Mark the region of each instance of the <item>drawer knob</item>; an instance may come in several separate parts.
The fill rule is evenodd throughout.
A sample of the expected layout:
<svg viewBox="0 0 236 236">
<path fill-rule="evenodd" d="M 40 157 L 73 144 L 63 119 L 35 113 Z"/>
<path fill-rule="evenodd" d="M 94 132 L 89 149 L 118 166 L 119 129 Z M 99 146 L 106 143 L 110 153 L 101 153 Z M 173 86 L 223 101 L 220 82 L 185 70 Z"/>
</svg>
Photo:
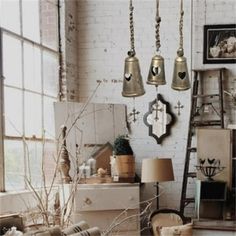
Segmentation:
<svg viewBox="0 0 236 236">
<path fill-rule="evenodd" d="M 135 197 L 131 196 L 129 198 L 130 201 L 134 200 L 134 198 Z"/>
<path fill-rule="evenodd" d="M 85 198 L 84 203 L 86 203 L 88 205 L 92 204 L 92 202 L 89 198 Z"/>
</svg>

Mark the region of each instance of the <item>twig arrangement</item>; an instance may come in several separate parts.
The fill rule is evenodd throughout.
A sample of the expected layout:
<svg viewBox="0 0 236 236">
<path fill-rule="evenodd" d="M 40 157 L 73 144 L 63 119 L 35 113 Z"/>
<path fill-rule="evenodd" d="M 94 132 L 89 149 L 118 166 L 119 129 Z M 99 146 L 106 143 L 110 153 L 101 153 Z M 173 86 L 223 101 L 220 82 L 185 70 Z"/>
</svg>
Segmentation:
<svg viewBox="0 0 236 236">
<path fill-rule="evenodd" d="M 28 176 L 25 176 L 25 182 L 28 189 L 32 192 L 35 199 L 37 203 L 37 208 L 33 209 L 28 207 L 27 212 L 24 212 L 23 215 L 27 215 L 30 221 L 35 224 L 39 223 L 46 227 L 50 227 L 55 225 L 59 225 L 62 229 L 68 226 L 71 222 L 71 215 L 72 213 L 75 195 L 80 177 L 79 177 L 76 172 L 70 184 L 70 191 L 69 195 L 65 197 L 65 191 L 63 181 L 58 181 L 61 183 L 59 188 L 57 181 L 62 179 L 62 174 L 59 167 L 60 163 L 60 158 L 63 150 L 66 148 L 63 144 L 69 133 L 76 124 L 76 123 L 80 118 L 88 105 L 95 94 L 97 90 L 101 83 L 99 83 L 92 94 L 84 105 L 72 124 L 68 129 L 67 135 L 62 139 L 62 134 L 61 132 L 57 141 L 57 147 L 56 156 L 54 156 L 55 166 L 53 176 L 51 181 L 48 186 L 46 182 L 45 161 L 45 135 L 43 135 L 42 148 L 43 149 L 41 170 L 42 174 L 42 184 L 41 188 L 37 188 L 32 184 L 31 175 L 30 165 L 28 165 Z M 28 163 L 30 163 L 29 153 L 29 149 L 27 143 L 25 139 L 23 139 L 23 143 L 26 151 Z M 64 198 L 59 197 L 61 194 Z M 73 156 L 68 152 L 71 157 Z"/>
<path fill-rule="evenodd" d="M 57 153 L 54 157 L 55 164 L 56 164 L 51 182 L 48 187 L 46 182 L 45 161 L 45 134 L 43 140 L 42 167 L 41 165 L 42 177 L 42 187 L 39 189 L 33 186 L 30 173 L 31 173 L 30 166 L 28 172 L 30 176 L 25 176 L 25 181 L 28 188 L 32 192 L 35 199 L 37 203 L 37 208 L 33 209 L 28 207 L 27 212 L 24 212 L 23 215 L 27 215 L 34 224 L 40 224 L 45 227 L 49 227 L 59 225 L 61 229 L 68 227 L 71 223 L 71 214 L 72 214 L 75 196 L 80 178 L 77 173 L 72 177 L 72 181 L 70 184 L 70 188 L 69 195 L 66 196 L 65 188 L 65 184 L 60 184 L 60 189 L 57 182 L 58 178 L 58 173 L 61 180 L 63 175 L 59 171 L 60 157 L 62 150 L 66 146 L 63 146 L 64 140 L 75 125 L 76 128 L 76 123 L 83 115 L 83 113 L 90 102 L 92 98 L 95 94 L 100 84 L 99 83 L 92 94 L 84 105 L 79 112 L 72 124 L 68 129 L 66 136 L 62 138 L 62 132 L 59 136 L 59 138 L 57 141 Z M 143 222 L 147 218 L 151 211 L 151 208 L 154 200 L 163 194 L 164 190 L 158 195 L 145 201 L 139 203 L 142 208 L 141 212 L 131 215 L 127 216 L 128 210 L 133 209 L 133 206 L 130 206 L 120 213 L 112 222 L 107 228 L 107 229 L 102 232 L 102 236 L 109 236 L 113 231 L 117 231 L 118 227 L 123 224 L 129 222 L 138 218 Z M 27 143 L 25 139 L 23 139 L 24 146 L 27 151 L 27 156 L 29 163 L 29 151 Z M 72 154 L 68 152 L 69 156 L 73 158 Z M 140 230 L 143 231 L 145 228 Z"/>
<path fill-rule="evenodd" d="M 112 231 L 116 230 L 118 226 L 122 225 L 123 224 L 137 219 L 137 217 L 139 218 L 140 222 L 145 221 L 148 217 L 151 212 L 151 208 L 153 204 L 153 201 L 161 196 L 164 192 L 164 191 L 160 184 L 159 186 L 161 190 L 162 188 L 162 190 L 159 194 L 154 196 L 154 197 L 144 201 L 140 202 L 139 204 L 143 209 L 139 213 L 124 217 L 127 213 L 129 209 L 133 209 L 133 206 L 130 206 L 124 210 L 116 217 L 114 219 L 111 224 L 107 227 L 107 229 L 102 232 L 102 236 L 107 236 L 111 235 Z M 140 230 L 141 232 L 150 226 L 148 226 Z"/>
</svg>

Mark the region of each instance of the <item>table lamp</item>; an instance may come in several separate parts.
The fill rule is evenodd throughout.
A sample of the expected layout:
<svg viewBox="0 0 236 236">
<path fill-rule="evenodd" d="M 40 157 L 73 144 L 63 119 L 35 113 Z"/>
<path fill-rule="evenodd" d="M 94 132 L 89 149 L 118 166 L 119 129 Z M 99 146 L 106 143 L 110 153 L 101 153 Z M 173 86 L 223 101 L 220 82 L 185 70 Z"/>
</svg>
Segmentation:
<svg viewBox="0 0 236 236">
<path fill-rule="evenodd" d="M 157 195 L 158 197 L 159 193 L 158 182 L 173 181 L 174 179 L 173 168 L 172 164 L 172 160 L 169 158 L 152 158 L 150 159 L 144 159 L 142 162 L 142 167 L 141 182 L 145 183 L 149 183 L 154 182 L 156 183 Z M 157 210 L 159 207 L 159 199 L 157 196 Z"/>
</svg>

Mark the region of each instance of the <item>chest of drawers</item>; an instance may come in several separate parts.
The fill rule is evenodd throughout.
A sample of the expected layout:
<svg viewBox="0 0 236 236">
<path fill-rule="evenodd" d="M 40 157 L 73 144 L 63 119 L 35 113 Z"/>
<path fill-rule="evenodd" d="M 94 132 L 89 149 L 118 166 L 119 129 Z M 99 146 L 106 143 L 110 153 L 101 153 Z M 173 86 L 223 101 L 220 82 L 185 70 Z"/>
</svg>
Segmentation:
<svg viewBox="0 0 236 236">
<path fill-rule="evenodd" d="M 118 183 L 116 184 L 79 184 L 76 191 L 75 198 L 73 206 L 73 212 L 71 217 L 72 222 L 75 223 L 84 220 L 92 227 L 95 226 L 99 227 L 103 231 L 112 229 L 109 235 L 123 236 L 127 235 L 138 236 L 140 235 L 139 210 L 140 212 L 139 205 L 140 200 L 139 195 L 139 184 L 126 184 Z M 129 219 L 121 223 L 125 217 Z"/>
</svg>

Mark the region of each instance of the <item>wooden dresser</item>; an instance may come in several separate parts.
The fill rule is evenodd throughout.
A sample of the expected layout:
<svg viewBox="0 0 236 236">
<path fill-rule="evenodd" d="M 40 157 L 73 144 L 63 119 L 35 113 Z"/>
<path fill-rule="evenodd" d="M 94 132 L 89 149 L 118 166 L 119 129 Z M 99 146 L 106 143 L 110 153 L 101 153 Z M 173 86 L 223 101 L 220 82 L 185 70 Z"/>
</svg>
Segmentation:
<svg viewBox="0 0 236 236">
<path fill-rule="evenodd" d="M 127 235 L 132 236 L 139 236 L 140 234 L 139 206 L 140 198 L 139 184 L 123 183 L 110 183 L 108 184 L 79 184 L 76 193 L 72 218 L 73 223 L 80 222 L 78 221 L 84 220 L 92 227 L 96 226 L 100 228 L 101 232 L 107 230 L 115 220 L 114 226 L 117 222 L 121 222 L 123 218 L 129 217 L 129 220 L 121 224 L 114 228 L 112 232 L 107 235 L 123 236 Z"/>
</svg>

